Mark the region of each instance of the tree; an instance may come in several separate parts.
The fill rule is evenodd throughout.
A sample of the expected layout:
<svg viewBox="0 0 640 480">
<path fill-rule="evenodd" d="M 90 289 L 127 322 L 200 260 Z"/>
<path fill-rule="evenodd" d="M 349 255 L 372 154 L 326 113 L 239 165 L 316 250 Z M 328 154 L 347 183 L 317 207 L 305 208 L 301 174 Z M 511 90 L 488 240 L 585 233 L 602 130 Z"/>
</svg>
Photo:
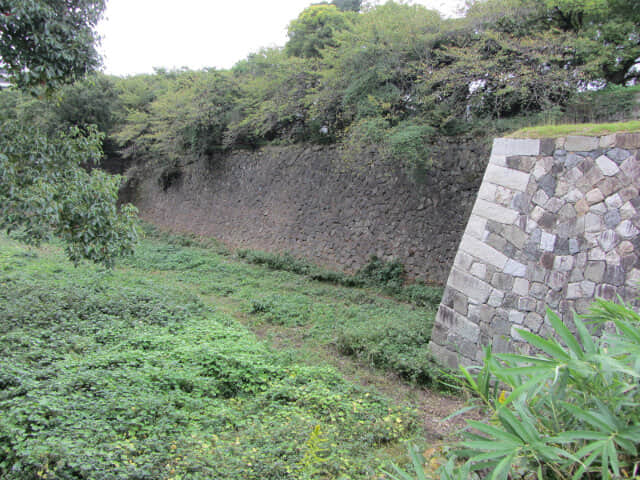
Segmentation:
<svg viewBox="0 0 640 480">
<path fill-rule="evenodd" d="M 467 13 L 470 28 L 476 31 L 491 30 L 512 35 L 522 39 L 527 36 L 553 33 L 554 29 L 566 33 L 566 38 L 562 47 L 573 56 L 571 63 L 566 65 L 567 70 L 580 70 L 586 74 L 585 81 L 622 85 L 631 80 L 640 76 L 639 72 L 633 68 L 640 56 L 640 0 L 473 0 Z"/>
<path fill-rule="evenodd" d="M 82 130 L 74 126 L 69 132 L 47 132 L 6 115 L 0 126 L 0 228 L 19 232 L 25 241 L 36 244 L 53 236 L 63 239 L 69 258 L 75 262 L 85 258 L 111 267 L 117 256 L 131 252 L 136 241 L 135 208 L 129 205 L 117 208 L 117 198 L 120 179 L 96 169 L 89 172 L 83 166 L 96 165 L 102 154 L 101 145 L 103 136 L 91 125 Z M 15 84 L 32 93 L 52 92 L 54 88 L 81 76 L 98 65 L 99 59 L 95 49 L 96 36 L 92 30 L 105 7 L 104 0 L 0 0 L 0 54 Z"/>
<path fill-rule="evenodd" d="M 0 0 L 0 59 L 5 65 L 12 81 L 21 88 L 45 87 L 50 89 L 83 76 L 100 65 L 100 58 L 95 48 L 97 36 L 93 29 L 101 17 L 105 7 L 105 0 Z"/>
<path fill-rule="evenodd" d="M 336 6 L 339 10 L 344 11 L 348 11 L 359 12 L 361 8 L 362 4 L 362 0 L 332 0 L 331 4 Z"/>
<path fill-rule="evenodd" d="M 307 58 L 320 57 L 320 51 L 326 47 L 332 47 L 337 45 L 335 38 L 337 32 L 348 29 L 351 23 L 347 14 L 339 10 L 335 5 L 317 4 L 309 7 L 302 12 L 299 17 L 291 22 L 288 28 L 289 40 L 285 48 L 286 52 L 290 55 Z"/>
</svg>

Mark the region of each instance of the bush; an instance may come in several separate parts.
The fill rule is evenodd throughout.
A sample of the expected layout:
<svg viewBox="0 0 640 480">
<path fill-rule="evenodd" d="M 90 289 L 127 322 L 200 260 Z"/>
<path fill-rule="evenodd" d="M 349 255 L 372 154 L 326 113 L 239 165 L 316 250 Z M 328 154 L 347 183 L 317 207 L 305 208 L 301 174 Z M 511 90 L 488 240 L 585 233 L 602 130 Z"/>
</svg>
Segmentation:
<svg viewBox="0 0 640 480">
<path fill-rule="evenodd" d="M 441 287 L 428 286 L 420 283 L 404 285 L 404 277 L 405 273 L 403 264 L 397 260 L 385 261 L 373 255 L 367 264 L 354 275 L 322 268 L 295 257 L 289 253 L 277 254 L 246 249 L 235 252 L 237 256 L 252 264 L 263 265 L 270 269 L 286 271 L 306 276 L 313 280 L 349 287 L 366 287 L 381 288 L 383 292 L 403 301 L 419 306 L 439 306 L 443 291 Z"/>
<path fill-rule="evenodd" d="M 404 266 L 400 262 L 396 260 L 389 262 L 384 261 L 376 256 L 372 256 L 367 264 L 357 272 L 356 277 L 362 280 L 364 284 L 371 286 L 380 286 L 389 288 L 393 290 L 400 290 L 404 282 Z"/>
<path fill-rule="evenodd" d="M 484 365 L 475 376 L 470 375 L 471 368 L 461 368 L 470 389 L 491 416 L 490 423 L 468 421 L 476 433 L 468 433 L 457 452 L 458 457 L 466 459 L 463 464 L 456 466 L 452 460 L 438 471 L 442 480 L 465 479 L 483 477 L 498 480 L 515 478 L 543 480 L 637 478 L 640 471 L 639 451 L 640 435 L 640 315 L 623 305 L 597 300 L 584 320 L 576 316 L 574 323 L 576 334 L 556 315 L 549 311 L 548 318 L 554 329 L 554 338 L 544 338 L 523 330 L 518 333 L 540 353 L 532 355 L 514 354 L 493 354 L 487 347 Z M 602 331 L 600 338 L 592 338 L 588 325 Z"/>
<path fill-rule="evenodd" d="M 348 322 L 338 327 L 336 346 L 341 353 L 354 356 L 371 366 L 395 372 L 404 378 L 422 385 L 437 385 L 442 387 L 441 369 L 434 363 L 428 348 L 433 322 L 423 317 L 397 318 L 392 316 L 388 317 Z"/>
<path fill-rule="evenodd" d="M 273 270 L 280 270 L 300 274 L 307 274 L 311 270 L 312 266 L 306 262 L 296 258 L 286 251 L 284 254 L 277 254 L 252 250 L 238 250 L 236 253 L 239 258 L 243 259 L 249 263 L 259 265 L 264 265 Z"/>
</svg>

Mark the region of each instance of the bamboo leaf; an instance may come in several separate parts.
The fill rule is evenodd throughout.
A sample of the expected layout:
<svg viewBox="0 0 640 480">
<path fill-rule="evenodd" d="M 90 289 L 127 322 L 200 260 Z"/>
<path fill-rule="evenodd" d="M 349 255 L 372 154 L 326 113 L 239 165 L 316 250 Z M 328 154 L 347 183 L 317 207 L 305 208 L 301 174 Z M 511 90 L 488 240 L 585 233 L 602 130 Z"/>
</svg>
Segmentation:
<svg viewBox="0 0 640 480">
<path fill-rule="evenodd" d="M 567 345 L 570 350 L 575 354 L 577 358 L 581 358 L 584 356 L 584 352 L 579 343 L 557 314 L 556 314 L 549 309 L 547 309 L 547 317 L 557 333 L 560 337 Z"/>
<path fill-rule="evenodd" d="M 552 357 L 558 360 L 568 360 L 570 357 L 564 349 L 554 340 L 547 340 L 530 332 L 523 330 L 517 330 L 521 337 L 535 347 L 543 351 Z"/>
</svg>

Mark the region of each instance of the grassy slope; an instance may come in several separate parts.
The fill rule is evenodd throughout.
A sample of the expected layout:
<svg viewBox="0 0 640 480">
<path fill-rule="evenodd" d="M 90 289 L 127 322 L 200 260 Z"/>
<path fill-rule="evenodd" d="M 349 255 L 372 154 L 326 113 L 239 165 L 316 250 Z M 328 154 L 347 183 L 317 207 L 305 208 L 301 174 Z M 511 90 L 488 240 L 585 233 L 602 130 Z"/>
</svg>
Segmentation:
<svg viewBox="0 0 640 480">
<path fill-rule="evenodd" d="M 577 124 L 555 125 L 546 125 L 524 128 L 512 133 L 507 137 L 514 138 L 554 138 L 572 135 L 599 136 L 617 133 L 637 132 L 640 131 L 640 120 L 623 122 L 596 124 Z"/>
<path fill-rule="evenodd" d="M 380 395 L 347 382 L 332 367 L 302 365 L 292 354 L 273 352 L 226 312 L 270 322 L 304 325 L 309 336 L 321 343 L 360 342 L 367 350 L 380 335 L 393 338 L 386 342 L 398 351 L 383 366 L 403 366 L 403 344 L 411 356 L 425 350 L 433 311 L 395 302 L 363 290 L 341 288 L 310 281 L 300 276 L 239 263 L 206 250 L 146 240 L 135 257 L 111 273 L 92 267 L 73 268 L 54 247 L 31 251 L 0 236 L 0 478 L 176 478 L 301 478 L 318 470 L 321 478 L 370 478 L 389 453 L 403 450 L 400 439 L 420 435 L 414 412 L 394 405 Z M 316 424 L 323 433 L 310 444 L 328 448 L 325 461 L 313 460 L 309 439 Z M 397 325 L 417 329 L 401 336 Z M 365 353 L 375 364 L 376 351 Z"/>
</svg>

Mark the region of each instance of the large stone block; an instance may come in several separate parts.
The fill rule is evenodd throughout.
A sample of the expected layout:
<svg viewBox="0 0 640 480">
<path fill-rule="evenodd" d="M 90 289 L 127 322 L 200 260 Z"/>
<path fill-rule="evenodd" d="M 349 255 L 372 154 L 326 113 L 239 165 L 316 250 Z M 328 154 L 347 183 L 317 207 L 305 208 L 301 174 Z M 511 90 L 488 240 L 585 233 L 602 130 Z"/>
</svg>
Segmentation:
<svg viewBox="0 0 640 480">
<path fill-rule="evenodd" d="M 511 224 L 515 223 L 519 216 L 519 212 L 499 205 L 495 203 L 485 201 L 485 200 L 478 199 L 475 204 L 472 213 L 486 219 L 496 221 L 503 224 Z"/>
<path fill-rule="evenodd" d="M 565 150 L 570 151 L 586 152 L 597 149 L 599 145 L 599 137 L 581 136 L 567 136 L 565 142 Z"/>
<path fill-rule="evenodd" d="M 474 342 L 478 341 L 480 333 L 480 329 L 478 325 L 470 321 L 465 317 L 457 313 L 453 310 L 445 306 L 441 306 L 438 312 L 437 323 L 442 326 L 446 327 L 450 334 L 457 335 L 467 340 Z"/>
<path fill-rule="evenodd" d="M 465 235 L 460 245 L 460 250 L 502 270 L 507 262 L 508 258 L 504 254 L 480 240 L 477 239 L 471 236 Z"/>
<path fill-rule="evenodd" d="M 633 149 L 640 148 L 640 133 L 620 133 L 616 135 L 616 144 L 619 148 L 626 149 Z"/>
<path fill-rule="evenodd" d="M 505 274 L 510 275 L 514 277 L 525 277 L 527 273 L 527 267 L 523 264 L 512 259 L 508 259 L 505 265 L 503 270 Z"/>
<path fill-rule="evenodd" d="M 515 156 L 517 155 L 530 156 L 540 155 L 540 140 L 536 139 L 520 139 L 498 138 L 493 141 L 492 155 Z"/>
<path fill-rule="evenodd" d="M 487 301 L 492 290 L 492 287 L 488 284 L 454 267 L 449 278 L 449 286 L 457 290 L 466 295 L 471 299 L 479 303 L 484 303 Z"/>
<path fill-rule="evenodd" d="M 483 182 L 488 182 L 520 192 L 524 192 L 527 188 L 530 177 L 529 173 L 523 172 L 509 168 L 502 167 L 494 164 L 489 164 L 485 173 Z"/>
<path fill-rule="evenodd" d="M 610 159 L 604 155 L 602 155 L 596 159 L 596 163 L 602 172 L 606 176 L 612 176 L 618 173 L 620 170 L 615 162 Z"/>
</svg>

